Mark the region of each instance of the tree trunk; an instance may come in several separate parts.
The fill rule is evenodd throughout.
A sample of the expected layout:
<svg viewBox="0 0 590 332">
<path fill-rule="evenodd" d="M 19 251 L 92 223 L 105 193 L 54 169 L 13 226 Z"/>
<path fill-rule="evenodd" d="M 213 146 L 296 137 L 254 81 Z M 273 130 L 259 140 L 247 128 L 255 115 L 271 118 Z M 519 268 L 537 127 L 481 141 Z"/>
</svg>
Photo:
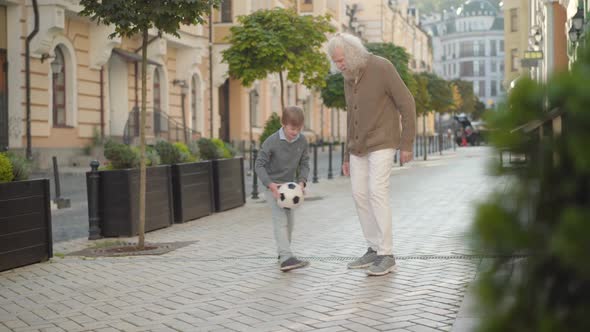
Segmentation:
<svg viewBox="0 0 590 332">
<path fill-rule="evenodd" d="M 281 112 L 278 114 L 281 115 L 283 110 L 285 109 L 284 96 L 284 89 L 283 85 L 284 85 L 283 79 L 283 75 L 282 71 L 279 71 L 280 84 L 281 94 Z"/>
<path fill-rule="evenodd" d="M 138 245 L 139 250 L 144 249 L 145 241 L 145 215 L 146 193 L 146 167 L 145 156 L 146 144 L 145 137 L 146 115 L 147 83 L 146 77 L 147 67 L 148 30 L 146 29 L 141 33 L 143 34 L 142 43 L 142 67 L 141 72 L 142 84 L 141 91 L 142 95 L 140 115 L 140 172 L 139 205 Z"/>
<path fill-rule="evenodd" d="M 427 156 L 428 152 L 427 148 L 426 131 L 426 114 L 428 113 L 424 113 L 422 116 L 423 128 L 422 132 L 423 140 L 423 146 L 424 160 L 427 160 Z"/>
</svg>

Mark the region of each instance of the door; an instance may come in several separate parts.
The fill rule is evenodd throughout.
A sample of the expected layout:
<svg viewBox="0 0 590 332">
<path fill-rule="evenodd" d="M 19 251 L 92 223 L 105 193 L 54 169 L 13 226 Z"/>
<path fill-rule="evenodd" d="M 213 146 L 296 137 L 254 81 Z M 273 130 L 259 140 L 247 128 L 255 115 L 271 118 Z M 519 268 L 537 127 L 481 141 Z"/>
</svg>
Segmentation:
<svg viewBox="0 0 590 332">
<path fill-rule="evenodd" d="M 229 79 L 227 79 L 224 84 L 219 87 L 219 111 L 220 119 L 219 138 L 224 141 L 228 142 L 230 138 L 230 122 L 229 95 Z"/>
<path fill-rule="evenodd" d="M 0 151 L 6 151 L 8 148 L 8 105 L 8 87 L 7 80 L 8 68 L 6 54 L 6 49 L 0 49 Z"/>
</svg>

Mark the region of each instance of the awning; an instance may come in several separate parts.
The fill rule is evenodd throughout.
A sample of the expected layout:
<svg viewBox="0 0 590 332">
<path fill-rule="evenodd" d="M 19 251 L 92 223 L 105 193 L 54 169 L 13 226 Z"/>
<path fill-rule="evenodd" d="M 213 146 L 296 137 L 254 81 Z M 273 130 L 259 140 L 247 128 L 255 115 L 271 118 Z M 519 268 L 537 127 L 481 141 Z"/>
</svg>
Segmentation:
<svg viewBox="0 0 590 332">
<path fill-rule="evenodd" d="M 140 63 L 142 60 L 142 56 L 138 54 L 131 52 L 118 48 L 113 48 L 112 53 L 118 55 L 128 62 L 136 62 Z M 155 61 L 148 58 L 147 61 L 148 64 L 159 66 L 163 66 L 162 65 Z"/>
</svg>

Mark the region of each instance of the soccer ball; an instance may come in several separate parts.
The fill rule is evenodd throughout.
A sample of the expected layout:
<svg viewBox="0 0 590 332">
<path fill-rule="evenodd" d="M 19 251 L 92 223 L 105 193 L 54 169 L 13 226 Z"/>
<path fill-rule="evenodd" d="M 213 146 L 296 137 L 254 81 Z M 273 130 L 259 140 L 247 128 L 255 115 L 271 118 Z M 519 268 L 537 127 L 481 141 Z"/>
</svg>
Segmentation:
<svg viewBox="0 0 590 332">
<path fill-rule="evenodd" d="M 278 190 L 280 196 L 277 200 L 278 205 L 282 208 L 287 209 L 291 209 L 295 208 L 299 206 L 303 203 L 304 199 L 303 191 L 300 185 L 294 182 L 289 182 L 281 185 Z"/>
</svg>

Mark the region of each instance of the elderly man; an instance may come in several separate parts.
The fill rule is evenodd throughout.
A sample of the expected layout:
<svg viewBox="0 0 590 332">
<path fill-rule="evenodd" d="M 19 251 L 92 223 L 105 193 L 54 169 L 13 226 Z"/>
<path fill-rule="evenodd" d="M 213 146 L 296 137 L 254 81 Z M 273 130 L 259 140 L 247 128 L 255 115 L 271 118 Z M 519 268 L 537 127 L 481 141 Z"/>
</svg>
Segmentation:
<svg viewBox="0 0 590 332">
<path fill-rule="evenodd" d="M 350 34 L 340 33 L 331 38 L 327 46 L 328 54 L 332 61 L 344 77 L 344 86 L 347 109 L 347 149 L 343 166 L 343 174 L 351 176 L 352 193 L 363 233 L 369 248 L 363 256 L 348 264 L 349 269 L 367 268 L 367 274 L 379 276 L 389 274 L 395 267 L 392 244 L 392 209 L 389 201 L 390 189 L 390 175 L 396 148 L 401 150 L 401 161 L 405 163 L 412 159 L 416 117 L 414 98 L 391 62 L 386 59 L 369 53 L 358 38 Z"/>
</svg>

